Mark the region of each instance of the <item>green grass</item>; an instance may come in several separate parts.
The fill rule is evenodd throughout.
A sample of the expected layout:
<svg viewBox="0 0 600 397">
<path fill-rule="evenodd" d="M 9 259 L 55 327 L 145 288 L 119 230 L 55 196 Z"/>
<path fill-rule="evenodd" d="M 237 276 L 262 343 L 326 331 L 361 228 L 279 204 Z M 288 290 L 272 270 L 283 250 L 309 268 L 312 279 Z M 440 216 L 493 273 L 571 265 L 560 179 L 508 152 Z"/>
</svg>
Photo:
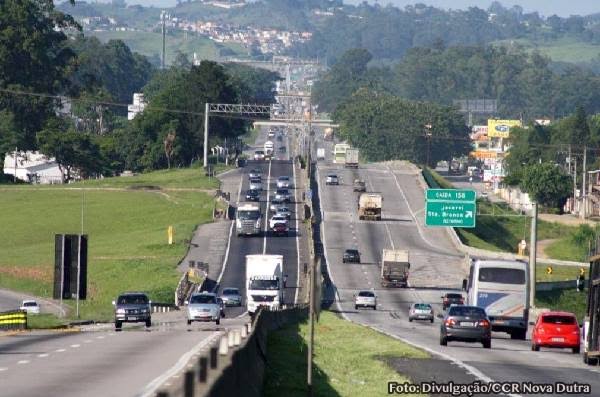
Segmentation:
<svg viewBox="0 0 600 397">
<path fill-rule="evenodd" d="M 568 236 L 559 240 L 549 245 L 545 250 L 546 253 L 549 257 L 562 260 L 566 260 L 584 262 L 588 259 L 588 249 L 583 247 L 579 245 L 574 244 Z"/>
<path fill-rule="evenodd" d="M 585 43 L 576 39 L 568 37 L 563 37 L 557 40 L 547 41 L 540 41 L 538 42 L 528 39 L 505 40 L 496 42 L 493 44 L 506 46 L 510 43 L 514 43 L 518 45 L 523 46 L 525 50 L 532 52 L 537 50 L 541 54 L 549 57 L 556 62 L 565 62 L 578 63 L 591 61 L 600 54 L 600 45 Z"/>
<path fill-rule="evenodd" d="M 314 392 L 315 396 L 377 396 L 386 394 L 387 381 L 403 382 L 408 380 L 386 365 L 385 359 L 393 357 L 428 358 L 426 353 L 368 328 L 341 319 L 331 312 L 321 312 L 320 321 L 315 325 Z M 308 330 L 308 324 L 305 322 L 298 325 L 289 326 L 269 334 L 267 349 L 267 369 L 263 396 L 305 396 Z"/>
<path fill-rule="evenodd" d="M 62 320 L 51 314 L 39 314 L 35 315 L 27 315 L 27 325 L 28 329 L 51 329 L 66 328 L 66 321 Z"/>
<path fill-rule="evenodd" d="M 242 56 L 247 55 L 247 52 L 240 44 L 234 43 L 219 44 L 207 38 L 188 33 L 187 37 L 181 32 L 177 31 L 166 35 L 166 62 L 168 66 L 173 62 L 178 51 L 188 55 L 188 57 L 191 61 L 194 51 L 199 59 L 214 60 L 219 60 L 221 53 L 231 55 Z M 119 39 L 129 46 L 131 50 L 146 56 L 160 55 L 162 50 L 162 34 L 158 32 L 134 31 L 104 31 L 100 32 L 86 32 L 86 34 L 95 36 L 103 42 L 106 42 L 112 39 Z"/>
<path fill-rule="evenodd" d="M 568 290 L 559 290 L 539 292 L 536 293 L 536 307 L 547 308 L 553 310 L 560 310 L 575 313 L 580 323 L 585 315 L 586 307 L 586 295 L 587 289 L 582 292 L 578 292 L 574 289 L 570 289 Z"/>
<path fill-rule="evenodd" d="M 536 280 L 545 282 L 550 281 L 556 281 L 575 280 L 579 277 L 580 271 L 580 267 L 568 266 L 554 265 L 538 264 L 536 268 Z M 547 274 L 547 269 L 548 265 L 552 267 L 552 274 Z M 586 266 L 585 271 L 585 276 L 587 280 L 588 274 L 588 269 Z"/>
<path fill-rule="evenodd" d="M 127 290 L 140 290 L 148 292 L 154 301 L 171 302 L 179 276 L 175 268 L 187 250 L 187 241 L 196 225 L 211 220 L 214 199 L 205 193 L 194 191 L 162 191 L 60 190 L 26 186 L 19 189 L 5 189 L 0 196 L 0 206 L 3 210 L 3 226 L 0 230 L 0 240 L 4 243 L 0 261 L 0 286 L 46 297 L 52 296 L 54 249 L 54 233 L 79 233 L 81 229 L 81 209 L 83 201 L 84 233 L 89 235 L 88 274 L 88 299 L 81 304 L 81 319 L 108 320 L 112 313 L 111 302 L 119 292 Z M 141 180 L 162 186 L 185 186 L 190 170 L 164 172 L 140 176 Z M 170 224 L 175 228 L 175 243 L 167 246 L 167 229 Z"/>
</svg>

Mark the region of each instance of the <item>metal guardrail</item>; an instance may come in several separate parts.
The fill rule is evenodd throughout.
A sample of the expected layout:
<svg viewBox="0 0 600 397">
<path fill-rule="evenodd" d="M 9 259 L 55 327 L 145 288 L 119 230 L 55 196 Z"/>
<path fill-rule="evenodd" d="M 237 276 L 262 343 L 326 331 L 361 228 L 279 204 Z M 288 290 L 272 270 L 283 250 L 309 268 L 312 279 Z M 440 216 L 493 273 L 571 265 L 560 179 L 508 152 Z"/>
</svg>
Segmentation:
<svg viewBox="0 0 600 397">
<path fill-rule="evenodd" d="M 11 311 L 0 312 L 0 330 L 22 330 L 27 329 L 27 312 L 19 310 L 13 310 Z"/>
</svg>

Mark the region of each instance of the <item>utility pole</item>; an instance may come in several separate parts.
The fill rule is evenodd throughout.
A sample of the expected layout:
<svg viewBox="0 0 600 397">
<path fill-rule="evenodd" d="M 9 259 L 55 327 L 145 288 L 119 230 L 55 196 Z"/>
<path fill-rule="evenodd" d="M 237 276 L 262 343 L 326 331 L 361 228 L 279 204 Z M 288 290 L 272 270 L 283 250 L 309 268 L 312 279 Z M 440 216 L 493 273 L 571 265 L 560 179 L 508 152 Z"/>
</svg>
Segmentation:
<svg viewBox="0 0 600 397">
<path fill-rule="evenodd" d="M 587 205 L 586 182 L 586 173 L 587 151 L 587 146 L 584 146 L 583 163 L 583 167 L 582 174 L 583 172 L 582 183 L 582 194 L 581 192 L 582 200 L 582 204 L 580 214 L 581 218 L 584 219 L 586 218 L 587 214 L 586 215 L 587 209 Z"/>
<path fill-rule="evenodd" d="M 18 156 L 17 152 L 18 148 L 16 147 L 15 146 L 14 157 L 14 176 L 13 180 L 16 185 L 17 179 L 17 173 L 18 163 L 17 156 Z"/>
<path fill-rule="evenodd" d="M 313 359 L 314 337 L 315 308 L 316 303 L 315 288 L 316 260 L 312 260 L 309 284 L 309 325 L 310 323 L 309 337 L 307 367 L 307 397 L 313 397 L 313 384 L 312 373 Z"/>
<path fill-rule="evenodd" d="M 308 152 L 306 157 L 307 161 L 307 172 L 308 178 L 310 178 L 311 172 L 311 146 L 312 138 L 312 105 L 310 92 L 309 91 L 308 102 L 308 108 L 309 106 L 308 115 Z"/>
<path fill-rule="evenodd" d="M 165 69 L 166 45 L 166 25 L 165 27 L 166 19 L 166 13 L 164 10 L 161 12 L 162 32 L 162 48 L 161 65 L 161 69 Z"/>
<path fill-rule="evenodd" d="M 530 280 L 529 284 L 530 286 L 529 302 L 530 310 L 535 307 L 535 297 L 536 293 L 535 289 L 536 285 L 536 259 L 537 251 L 536 253 L 537 243 L 537 219 L 538 211 L 536 201 L 532 205 L 532 219 L 531 223 L 530 246 L 529 268 Z"/>
<path fill-rule="evenodd" d="M 208 139 L 209 117 L 209 103 L 205 103 L 204 126 L 204 137 L 203 158 L 203 164 L 204 168 L 207 168 L 208 164 Z"/>
</svg>

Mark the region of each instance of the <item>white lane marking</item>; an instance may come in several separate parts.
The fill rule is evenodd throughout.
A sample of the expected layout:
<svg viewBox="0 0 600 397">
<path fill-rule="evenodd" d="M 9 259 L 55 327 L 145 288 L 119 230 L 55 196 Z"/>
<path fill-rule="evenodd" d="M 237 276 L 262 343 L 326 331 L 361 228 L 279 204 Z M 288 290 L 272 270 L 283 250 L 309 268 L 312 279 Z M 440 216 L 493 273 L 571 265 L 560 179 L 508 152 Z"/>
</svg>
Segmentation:
<svg viewBox="0 0 600 397">
<path fill-rule="evenodd" d="M 73 348 L 79 348 L 80 346 L 80 344 L 74 344 L 69 347 Z"/>
<path fill-rule="evenodd" d="M 267 191 L 265 217 L 265 225 L 263 241 L 263 250 L 262 254 L 265 255 L 266 253 L 267 238 L 269 222 L 268 218 L 269 212 L 270 187 L 271 175 L 271 168 L 272 162 L 273 161 L 269 160 L 268 174 L 267 181 Z"/>
<path fill-rule="evenodd" d="M 8 368 L 4 367 L 0 367 L 0 372 L 8 370 Z"/>
<path fill-rule="evenodd" d="M 395 250 L 395 248 L 392 236 L 387 222 L 384 222 L 384 226 L 389 240 L 391 245 L 392 250 Z M 367 181 L 370 186 L 371 191 L 375 191 L 375 189 L 374 189 L 371 181 L 370 178 L 367 177 Z"/>
<path fill-rule="evenodd" d="M 20 365 L 27 364 L 31 361 L 27 360 L 21 360 L 16 363 Z"/>
<path fill-rule="evenodd" d="M 246 312 L 245 310 L 243 313 L 235 317 L 236 318 L 240 318 L 248 314 L 247 310 Z"/>
<path fill-rule="evenodd" d="M 148 397 L 153 396 L 158 388 L 168 379 L 172 377 L 182 370 L 187 364 L 192 356 L 202 349 L 214 342 L 221 333 L 219 332 L 213 332 L 212 336 L 208 337 L 196 345 L 190 350 L 179 358 L 175 365 L 149 383 L 140 394 L 139 397 Z"/>
<path fill-rule="evenodd" d="M 99 339 L 103 339 L 106 337 L 102 336 L 98 336 L 95 338 Z"/>
<path fill-rule="evenodd" d="M 299 223 L 298 221 L 299 217 L 298 206 L 297 191 L 298 186 L 296 176 L 296 165 L 294 159 L 292 161 L 294 187 L 295 212 L 295 216 L 296 220 L 295 222 L 296 234 L 296 239 L 297 261 L 297 270 L 296 287 L 294 297 L 294 304 L 297 304 L 300 284 L 300 258 L 299 235 Z"/>
<path fill-rule="evenodd" d="M 235 220 L 231 221 L 230 229 L 225 253 L 225 254 L 220 273 L 216 281 L 215 288 L 219 286 L 222 278 L 225 271 L 228 258 L 230 250 L 231 242 Z M 237 202 L 238 204 L 240 199 L 243 181 L 244 173 L 242 173 L 240 177 L 240 182 L 238 191 Z"/>
<path fill-rule="evenodd" d="M 38 356 L 36 357 L 45 358 L 43 357 L 47 357 L 50 355 L 47 353 L 41 353 L 43 354 L 38 354 Z"/>
<path fill-rule="evenodd" d="M 89 340 L 84 340 L 84 343 L 92 343 L 92 340 L 91 340 L 87 339 Z"/>
<path fill-rule="evenodd" d="M 58 349 L 56 350 L 54 351 L 56 352 L 60 352 L 58 353 L 63 352 L 67 351 L 65 350 L 67 349 Z"/>
</svg>

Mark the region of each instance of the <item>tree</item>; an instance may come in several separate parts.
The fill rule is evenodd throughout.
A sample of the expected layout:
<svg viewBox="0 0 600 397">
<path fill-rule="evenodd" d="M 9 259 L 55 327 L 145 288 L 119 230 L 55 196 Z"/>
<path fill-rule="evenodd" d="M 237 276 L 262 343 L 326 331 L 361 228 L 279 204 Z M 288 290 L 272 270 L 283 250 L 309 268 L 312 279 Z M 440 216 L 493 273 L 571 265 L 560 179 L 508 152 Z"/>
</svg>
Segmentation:
<svg viewBox="0 0 600 397">
<path fill-rule="evenodd" d="M 102 167 L 99 148 L 93 141 L 88 134 L 71 131 L 62 131 L 55 129 L 42 131 L 38 135 L 38 139 L 42 152 L 49 156 L 55 157 L 63 176 L 63 182 L 67 182 L 72 179 L 72 175 L 73 169 L 77 169 L 82 177 L 95 173 L 100 171 Z"/>
<path fill-rule="evenodd" d="M 566 200 L 572 193 L 572 181 L 570 176 L 566 175 L 561 168 L 551 163 L 542 163 L 530 165 L 524 168 L 521 187 L 525 192 L 529 193 L 530 197 L 539 203 L 546 206 L 560 209 L 565 204 Z"/>
<path fill-rule="evenodd" d="M 56 94 L 64 89 L 69 66 L 75 55 L 66 45 L 67 36 L 62 31 L 79 28 L 73 18 L 56 10 L 52 0 L 0 0 L 0 89 L 48 94 Z M 55 99 L 14 94 L 0 91 L 0 109 L 12 114 L 12 122 L 14 126 L 14 136 L 10 139 L 22 150 L 34 149 L 36 145 L 36 133 L 42 129 L 49 118 L 54 117 Z"/>
</svg>

